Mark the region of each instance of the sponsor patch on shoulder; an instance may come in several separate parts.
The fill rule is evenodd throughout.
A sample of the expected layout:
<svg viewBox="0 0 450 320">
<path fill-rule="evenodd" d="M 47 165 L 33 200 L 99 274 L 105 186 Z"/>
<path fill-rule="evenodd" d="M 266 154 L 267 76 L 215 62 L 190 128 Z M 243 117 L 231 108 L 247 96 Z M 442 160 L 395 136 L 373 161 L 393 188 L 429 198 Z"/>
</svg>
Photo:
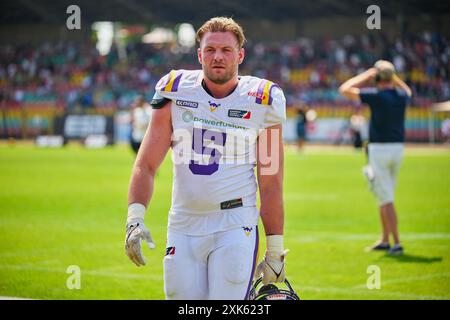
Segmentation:
<svg viewBox="0 0 450 320">
<path fill-rule="evenodd" d="M 228 112 L 228 117 L 244 119 L 250 119 L 251 115 L 251 111 L 234 109 L 229 109 Z"/>
<path fill-rule="evenodd" d="M 197 102 L 182 100 L 176 100 L 176 105 L 184 107 L 194 108 L 198 108 L 198 104 Z"/>
</svg>

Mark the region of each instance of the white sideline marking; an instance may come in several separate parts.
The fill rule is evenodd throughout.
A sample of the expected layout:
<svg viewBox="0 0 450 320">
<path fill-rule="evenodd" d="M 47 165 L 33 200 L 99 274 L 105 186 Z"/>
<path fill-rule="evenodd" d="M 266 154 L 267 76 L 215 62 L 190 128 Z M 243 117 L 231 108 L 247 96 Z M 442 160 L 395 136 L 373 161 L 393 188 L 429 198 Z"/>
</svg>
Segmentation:
<svg viewBox="0 0 450 320">
<path fill-rule="evenodd" d="M 150 273 L 145 275 L 115 272 L 100 270 L 85 270 L 81 269 L 81 276 L 86 275 L 95 276 L 116 278 L 131 279 L 138 279 L 156 281 L 163 281 L 161 277 Z M 42 272 L 59 273 L 66 273 L 66 268 L 52 268 L 38 267 L 34 265 L 18 265 L 4 264 L 0 265 L 0 269 L 15 270 L 26 270 Z"/>
<path fill-rule="evenodd" d="M 301 291 L 305 290 L 309 291 L 320 292 L 329 292 L 346 293 L 354 295 L 368 295 L 375 296 L 373 295 L 382 296 L 379 298 L 385 297 L 389 297 L 399 299 L 408 299 L 427 300 L 431 299 L 440 300 L 445 300 L 450 298 L 450 295 L 445 296 L 423 295 L 410 294 L 401 292 L 387 292 L 382 290 L 375 290 L 347 288 L 324 287 L 304 286 L 305 287 L 300 286 L 300 298 L 301 296 Z"/>
<path fill-rule="evenodd" d="M 0 296 L 0 300 L 33 300 L 35 299 L 28 298 L 16 297 L 4 296 Z"/>
<path fill-rule="evenodd" d="M 445 272 L 447 273 L 439 273 L 427 275 L 411 277 L 401 277 L 397 279 L 386 280 L 382 280 L 381 282 L 381 286 L 383 286 L 387 284 L 403 283 L 421 281 L 425 281 L 440 277 L 450 277 L 450 272 Z M 366 287 L 365 283 L 364 285 L 358 285 L 351 288 L 357 289 L 361 289 L 366 288 Z"/>
<path fill-rule="evenodd" d="M 320 235 L 309 235 L 294 237 L 295 241 L 300 242 L 311 242 L 334 241 L 338 241 L 365 240 L 373 240 L 378 238 L 380 234 L 372 234 L 368 233 L 364 234 L 346 233 L 324 233 Z M 401 236 L 402 240 L 412 241 L 427 240 L 446 240 L 450 239 L 450 233 L 403 233 Z"/>
<path fill-rule="evenodd" d="M 337 194 L 325 193 L 287 193 L 283 196 L 285 200 L 301 201 L 305 200 L 312 201 L 334 201 L 338 200 L 338 196 Z"/>
<path fill-rule="evenodd" d="M 441 300 L 450 299 L 450 295 L 443 296 L 429 295 L 421 295 L 390 291 L 388 292 L 381 290 L 368 290 L 365 285 L 358 285 L 350 288 L 327 287 L 305 286 L 300 286 L 298 289 L 299 292 L 303 291 L 326 292 L 334 292 L 346 294 L 369 295 L 376 295 L 381 297 L 389 297 L 399 299 L 432 299 Z M 97 276 L 128 279 L 137 279 L 157 281 L 163 281 L 162 277 L 154 275 L 144 275 L 124 273 L 111 272 L 99 270 L 90 270 L 86 271 L 82 271 L 82 274 Z M 382 286 L 387 284 L 417 281 L 424 281 L 439 277 L 450 277 L 450 273 L 439 273 L 430 275 L 414 277 L 408 277 L 383 281 L 382 282 Z M 19 270 L 28 270 L 42 272 L 61 273 L 65 273 L 65 271 L 58 268 L 45 268 L 28 265 L 0 265 L 0 269 Z M 5 300 L 20 299 L 29 300 L 27 298 L 0 296 L 0 300 L 4 299 Z"/>
<path fill-rule="evenodd" d="M 95 251 L 103 249 L 117 248 L 121 249 L 122 248 L 115 244 L 98 244 L 96 245 L 72 246 L 60 246 L 53 248 L 44 248 L 46 249 L 41 248 L 37 249 L 35 248 L 15 251 L 13 252 L 0 252 L 0 257 L 4 257 L 29 256 L 36 256 L 39 254 L 45 254 L 51 252 L 60 252 L 61 250 L 66 251 L 74 251 L 78 252 L 83 251 Z"/>
</svg>

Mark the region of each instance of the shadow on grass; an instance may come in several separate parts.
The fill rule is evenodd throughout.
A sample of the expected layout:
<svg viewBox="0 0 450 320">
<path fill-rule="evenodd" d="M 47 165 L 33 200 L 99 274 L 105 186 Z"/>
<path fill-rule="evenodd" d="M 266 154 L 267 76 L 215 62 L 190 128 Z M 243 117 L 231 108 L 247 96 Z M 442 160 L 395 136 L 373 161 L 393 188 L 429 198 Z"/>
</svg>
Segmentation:
<svg viewBox="0 0 450 320">
<path fill-rule="evenodd" d="M 430 257 L 416 256 L 407 254 L 399 255 L 391 255 L 387 254 L 383 256 L 382 255 L 381 259 L 387 259 L 396 260 L 400 262 L 424 263 L 427 263 L 440 262 L 444 259 L 441 257 Z"/>
</svg>

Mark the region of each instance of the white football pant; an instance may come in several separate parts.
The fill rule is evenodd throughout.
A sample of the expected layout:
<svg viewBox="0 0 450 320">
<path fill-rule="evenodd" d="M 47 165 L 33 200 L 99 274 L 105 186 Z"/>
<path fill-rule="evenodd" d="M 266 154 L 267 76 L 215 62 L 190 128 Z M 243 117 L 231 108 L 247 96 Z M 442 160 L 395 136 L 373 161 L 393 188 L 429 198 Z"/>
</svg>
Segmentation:
<svg viewBox="0 0 450 320">
<path fill-rule="evenodd" d="M 166 299 L 204 300 L 208 299 L 215 300 L 221 299 L 232 300 L 242 300 L 246 298 L 249 292 L 257 258 L 259 237 L 257 226 L 245 226 L 204 236 L 192 236 L 169 230 L 167 239 L 166 252 L 164 259 L 164 288 Z"/>
</svg>

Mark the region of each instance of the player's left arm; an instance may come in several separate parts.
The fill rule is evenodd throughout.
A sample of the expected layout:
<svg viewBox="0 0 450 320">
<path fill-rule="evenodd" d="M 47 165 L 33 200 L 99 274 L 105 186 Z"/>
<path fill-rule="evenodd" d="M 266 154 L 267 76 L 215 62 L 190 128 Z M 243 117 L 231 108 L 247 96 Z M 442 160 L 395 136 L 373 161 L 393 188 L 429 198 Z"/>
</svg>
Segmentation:
<svg viewBox="0 0 450 320">
<path fill-rule="evenodd" d="M 393 76 L 393 81 L 395 86 L 398 87 L 402 88 L 406 93 L 410 98 L 412 95 L 412 91 L 410 87 L 395 74 Z"/>
<path fill-rule="evenodd" d="M 374 68 L 370 68 L 364 72 L 344 82 L 339 88 L 339 92 L 344 96 L 349 99 L 354 100 L 360 100 L 360 91 L 359 86 L 360 86 L 367 81 L 371 79 L 376 76 L 377 70 Z"/>
<path fill-rule="evenodd" d="M 259 264 L 254 277 L 263 276 L 263 283 L 282 282 L 285 280 L 285 271 L 284 260 L 287 252 L 284 248 L 284 218 L 283 195 L 284 157 L 284 153 L 282 135 L 282 125 L 278 124 L 266 128 L 259 136 L 257 147 L 257 173 L 261 204 L 260 213 L 266 236 L 266 250 L 264 260 Z"/>
<path fill-rule="evenodd" d="M 278 124 L 267 128 L 259 135 L 257 149 L 257 173 L 261 204 L 260 213 L 263 223 L 265 229 L 266 235 L 283 235 L 284 221 L 283 196 L 284 155 L 282 136 L 282 125 Z"/>
</svg>

